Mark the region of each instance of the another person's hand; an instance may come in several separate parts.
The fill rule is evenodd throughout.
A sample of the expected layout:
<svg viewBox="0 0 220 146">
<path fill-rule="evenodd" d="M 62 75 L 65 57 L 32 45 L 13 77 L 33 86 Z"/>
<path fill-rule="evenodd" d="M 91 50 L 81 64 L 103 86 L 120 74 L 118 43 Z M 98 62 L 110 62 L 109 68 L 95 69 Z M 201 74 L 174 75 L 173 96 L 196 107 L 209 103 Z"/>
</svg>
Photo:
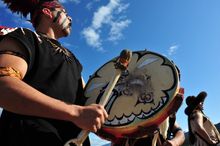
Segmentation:
<svg viewBox="0 0 220 146">
<path fill-rule="evenodd" d="M 216 137 L 212 136 L 210 136 L 211 140 L 211 144 L 217 144 L 218 143 L 218 139 Z"/>
<path fill-rule="evenodd" d="M 214 136 L 210 136 L 210 138 L 214 141 L 218 141 L 218 139 Z"/>
<path fill-rule="evenodd" d="M 108 116 L 108 115 L 103 106 L 96 104 L 91 104 L 93 105 L 83 106 L 79 106 L 78 109 L 77 115 L 73 120 L 74 123 L 79 127 L 85 130 L 87 130 L 93 132 L 97 132 L 97 130 L 101 128 L 101 127 L 104 123 Z"/>
</svg>

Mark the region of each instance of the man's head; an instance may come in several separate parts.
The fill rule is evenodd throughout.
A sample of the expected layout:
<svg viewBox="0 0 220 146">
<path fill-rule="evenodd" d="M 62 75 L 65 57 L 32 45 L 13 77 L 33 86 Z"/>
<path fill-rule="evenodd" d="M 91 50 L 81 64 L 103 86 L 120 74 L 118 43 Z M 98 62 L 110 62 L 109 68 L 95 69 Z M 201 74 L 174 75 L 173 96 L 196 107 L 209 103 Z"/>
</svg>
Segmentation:
<svg viewBox="0 0 220 146">
<path fill-rule="evenodd" d="M 48 1 L 44 1 L 37 3 L 35 7 L 31 10 L 30 9 L 30 13 L 31 21 L 32 23 L 35 28 L 39 25 L 39 22 L 41 18 L 41 16 L 43 13 L 43 11 L 45 8 L 50 10 L 52 11 L 58 8 L 63 9 L 63 6 L 56 0 L 50 0 Z"/>
<path fill-rule="evenodd" d="M 207 93 L 203 91 L 204 92 L 200 92 L 196 97 L 194 96 L 188 96 L 186 99 L 187 108 L 185 109 L 185 113 L 186 115 L 190 115 L 194 110 L 203 110 L 203 103 L 207 95 Z"/>
<path fill-rule="evenodd" d="M 48 27 L 52 28 L 54 33 L 55 33 L 58 38 L 60 37 L 69 35 L 71 30 L 71 22 L 72 20 L 68 15 L 63 7 L 59 7 L 61 8 L 55 8 L 51 9 L 47 8 L 42 8 L 39 13 L 37 18 L 36 21 L 39 24 L 35 26 L 35 28 L 37 31 L 41 31 L 43 28 L 43 30 L 47 27 Z M 36 24 L 35 22 L 34 24 Z"/>
</svg>

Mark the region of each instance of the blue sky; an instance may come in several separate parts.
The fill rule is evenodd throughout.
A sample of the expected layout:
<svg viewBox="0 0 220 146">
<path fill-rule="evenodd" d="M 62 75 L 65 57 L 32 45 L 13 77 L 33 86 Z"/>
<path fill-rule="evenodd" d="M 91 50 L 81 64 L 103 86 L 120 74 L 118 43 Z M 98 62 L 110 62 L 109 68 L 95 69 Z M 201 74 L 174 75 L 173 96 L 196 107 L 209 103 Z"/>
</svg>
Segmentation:
<svg viewBox="0 0 220 146">
<path fill-rule="evenodd" d="M 205 91 L 209 94 L 204 105 L 204 111 L 214 123 L 220 123 L 220 111 L 218 107 L 220 102 L 219 90 L 220 78 L 219 76 L 220 70 L 220 1 L 218 0 L 157 0 L 140 0 L 136 1 L 132 0 L 62 0 L 62 2 L 67 9 L 67 11 L 73 20 L 73 30 L 71 35 L 67 38 L 61 39 L 62 44 L 70 49 L 78 58 L 84 67 L 83 76 L 86 81 L 100 66 L 119 54 L 122 49 L 127 48 L 133 51 L 147 49 L 151 51 L 159 53 L 174 61 L 181 71 L 181 86 L 185 88 L 185 98 L 190 95 L 196 95 L 201 91 Z M 32 29 L 31 25 L 18 15 L 12 14 L 0 1 L 0 25 L 15 27 L 28 27 Z M 183 129 L 187 131 L 187 118 L 183 112 L 186 107 L 185 100 L 177 114 L 177 120 Z"/>
</svg>

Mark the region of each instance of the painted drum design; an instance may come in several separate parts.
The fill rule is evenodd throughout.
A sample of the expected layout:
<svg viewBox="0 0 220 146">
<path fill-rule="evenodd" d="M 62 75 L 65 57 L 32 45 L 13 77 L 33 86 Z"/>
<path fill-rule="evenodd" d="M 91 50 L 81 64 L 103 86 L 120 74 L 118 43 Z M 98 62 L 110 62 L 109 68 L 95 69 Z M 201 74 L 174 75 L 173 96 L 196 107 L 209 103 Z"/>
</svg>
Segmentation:
<svg viewBox="0 0 220 146">
<path fill-rule="evenodd" d="M 145 51 L 140 51 L 132 52 L 132 58 L 127 70 L 123 72 L 112 92 L 110 96 L 110 100 L 106 104 L 105 108 L 109 114 L 109 117 L 101 129 L 97 134 L 101 137 L 112 141 L 116 138 L 125 137 L 133 137 L 135 138 L 144 136 L 155 130 L 172 112 L 176 110 L 176 101 L 175 96 L 179 89 L 179 74 L 178 70 L 172 61 L 161 55 L 156 53 L 144 50 Z M 116 57 L 105 64 L 96 71 L 90 78 L 85 88 L 86 105 L 99 102 L 114 72 L 114 65 L 118 57 Z"/>
</svg>

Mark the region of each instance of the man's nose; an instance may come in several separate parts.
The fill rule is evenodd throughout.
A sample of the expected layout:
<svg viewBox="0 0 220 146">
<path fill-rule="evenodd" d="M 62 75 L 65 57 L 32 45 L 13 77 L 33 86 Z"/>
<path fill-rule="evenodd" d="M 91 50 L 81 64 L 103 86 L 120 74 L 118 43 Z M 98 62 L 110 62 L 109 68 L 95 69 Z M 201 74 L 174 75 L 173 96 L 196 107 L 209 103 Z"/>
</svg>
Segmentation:
<svg viewBox="0 0 220 146">
<path fill-rule="evenodd" d="M 72 19 L 69 15 L 68 18 L 70 21 L 71 23 L 72 21 Z"/>
</svg>

